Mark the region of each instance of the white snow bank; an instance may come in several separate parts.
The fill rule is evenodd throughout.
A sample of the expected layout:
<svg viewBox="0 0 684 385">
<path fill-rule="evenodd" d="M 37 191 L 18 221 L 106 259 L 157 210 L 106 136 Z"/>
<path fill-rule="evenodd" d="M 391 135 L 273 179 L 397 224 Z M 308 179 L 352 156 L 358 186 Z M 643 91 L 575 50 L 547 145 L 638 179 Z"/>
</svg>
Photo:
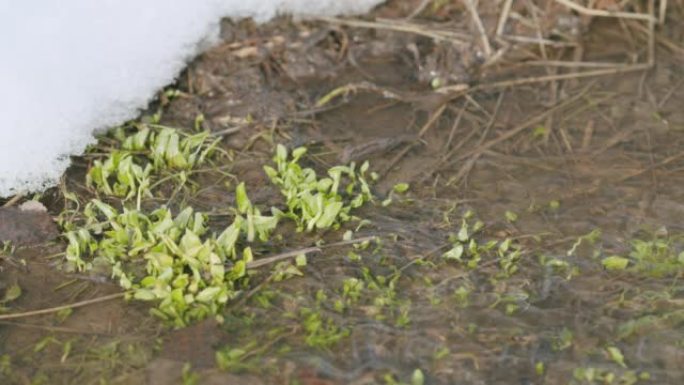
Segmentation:
<svg viewBox="0 0 684 385">
<path fill-rule="evenodd" d="M 134 117 L 149 101 L 160 88 L 171 83 L 189 59 L 198 53 L 201 41 L 209 41 L 217 35 L 219 19 L 224 16 L 237 18 L 250 17 L 263 21 L 283 12 L 305 15 L 324 15 L 365 12 L 382 0 L 76 0 L 59 1 L 48 0 L 0 0 L 0 196 L 7 196 L 22 191 L 35 191 L 56 184 L 69 163 L 69 155 L 80 154 L 93 139 L 92 132 L 114 126 Z"/>
</svg>

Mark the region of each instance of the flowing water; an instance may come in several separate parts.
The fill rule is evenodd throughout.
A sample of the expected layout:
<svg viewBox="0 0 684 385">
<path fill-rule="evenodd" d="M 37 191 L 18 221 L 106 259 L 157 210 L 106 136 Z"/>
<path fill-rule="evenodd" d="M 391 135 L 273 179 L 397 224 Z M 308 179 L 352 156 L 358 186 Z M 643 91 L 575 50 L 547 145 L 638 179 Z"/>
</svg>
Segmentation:
<svg viewBox="0 0 684 385">
<path fill-rule="evenodd" d="M 42 317 L 0 320 L 0 375 L 4 383 L 110 384 L 300 384 L 679 384 L 684 378 L 684 297 L 683 274 L 684 165 L 683 58 L 659 45 L 656 65 L 648 71 L 484 91 L 451 100 L 443 110 L 419 81 L 405 35 L 350 29 L 352 59 L 340 65 L 329 49 L 343 39 L 337 29 L 315 23 L 304 28 L 283 20 L 255 30 L 252 25 L 224 25 L 227 42 L 194 61 L 176 86 L 184 95 L 162 105 L 164 124 L 190 128 L 199 112 L 213 131 L 226 130 L 229 121 L 251 116 L 256 123 L 240 124 L 225 137 L 223 145 L 235 153 L 221 168 L 194 176 L 199 187 L 191 194 L 169 194 L 171 206 L 187 205 L 212 212 L 216 227 L 228 221 L 222 212 L 233 200 L 224 183 L 245 180 L 254 202 L 265 207 L 279 204 L 278 191 L 271 187 L 260 166 L 270 161 L 273 141 L 309 147 L 308 165 L 320 170 L 350 158 L 367 159 L 380 178 L 373 188 L 379 202 L 355 213 L 368 221 L 354 236 L 378 236 L 368 248 L 336 247 L 311 255 L 302 276 L 275 282 L 264 269 L 251 279 L 255 288 L 228 305 L 221 325 L 210 319 L 180 330 L 170 330 L 149 314 L 147 304 L 115 300 Z M 103 277 L 66 274 L 55 269 L 64 244 L 55 242 L 20 249 L 2 259 L 0 280 L 6 288 L 17 282 L 24 293 L 8 305 L 12 311 L 39 309 L 118 292 L 118 287 Z M 468 237 L 483 245 L 492 240 L 496 249 L 477 262 L 443 259 L 464 223 L 484 222 L 484 230 Z M 625 45 L 614 24 L 597 25 L 586 45 L 586 60 L 615 59 L 616 54 L 601 47 Z M 264 256 L 311 246 L 315 238 L 283 229 L 283 238 L 255 251 Z M 320 109 L 309 107 L 334 87 L 371 81 L 377 89 L 356 90 Z M 76 160 L 67 180 L 71 191 L 85 193 L 83 174 L 89 159 Z M 64 205 L 59 190 L 46 192 L 43 200 L 55 216 Z M 605 259 L 614 256 L 629 257 L 631 268 L 611 270 Z M 407 193 L 392 193 L 393 201 L 387 208 L 380 205 L 396 183 L 410 183 Z M 232 44 L 238 40 L 272 45 L 268 54 Z M 684 32 L 676 24 L 660 33 L 673 41 Z M 344 229 L 316 235 L 332 242 L 341 240 Z M 403 94 L 403 101 L 384 97 L 378 88 Z M 658 257 L 673 262 L 663 268 Z M 522 126 L 515 136 L 502 136 Z M 529 118 L 546 113 L 528 125 Z M 552 87 L 563 88 L 554 97 Z M 418 38 L 419 48 L 429 43 Z"/>
</svg>

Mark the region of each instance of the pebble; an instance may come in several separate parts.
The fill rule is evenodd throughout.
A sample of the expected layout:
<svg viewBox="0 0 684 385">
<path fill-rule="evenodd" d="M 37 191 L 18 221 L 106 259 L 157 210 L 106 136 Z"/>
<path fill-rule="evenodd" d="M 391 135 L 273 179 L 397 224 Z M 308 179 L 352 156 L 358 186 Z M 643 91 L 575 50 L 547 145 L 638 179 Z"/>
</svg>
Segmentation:
<svg viewBox="0 0 684 385">
<path fill-rule="evenodd" d="M 31 246 L 44 243 L 54 239 L 60 234 L 51 216 L 47 213 L 47 209 L 40 203 L 35 201 L 28 201 L 17 207 L 4 207 L 0 208 L 0 242 L 11 242 L 12 245 L 21 246 Z"/>
</svg>

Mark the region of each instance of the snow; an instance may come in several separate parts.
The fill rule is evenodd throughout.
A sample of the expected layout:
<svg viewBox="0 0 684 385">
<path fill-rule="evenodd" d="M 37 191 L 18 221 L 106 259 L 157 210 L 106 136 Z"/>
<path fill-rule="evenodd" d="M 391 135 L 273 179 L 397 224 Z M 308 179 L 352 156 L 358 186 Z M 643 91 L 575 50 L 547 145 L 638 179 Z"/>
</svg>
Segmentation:
<svg viewBox="0 0 684 385">
<path fill-rule="evenodd" d="M 187 62 L 216 39 L 220 17 L 253 17 L 259 21 L 265 21 L 279 13 L 292 13 L 303 16 L 364 13 L 382 0 L 69 0 L 62 2 L 50 0 L 0 0 L 0 144 L 0 197 L 22 192 L 37 191 L 56 184 L 70 162 L 69 156 L 81 154 L 89 143 L 93 142 L 93 132 L 117 125 L 136 116 L 162 87 L 171 83 Z"/>
</svg>

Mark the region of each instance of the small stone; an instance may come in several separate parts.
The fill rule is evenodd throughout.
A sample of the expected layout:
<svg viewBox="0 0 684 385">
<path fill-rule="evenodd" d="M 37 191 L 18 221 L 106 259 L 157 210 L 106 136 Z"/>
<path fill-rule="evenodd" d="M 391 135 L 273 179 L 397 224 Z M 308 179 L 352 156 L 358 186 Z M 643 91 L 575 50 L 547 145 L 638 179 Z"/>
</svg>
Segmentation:
<svg viewBox="0 0 684 385">
<path fill-rule="evenodd" d="M 37 204 L 29 204 L 26 210 L 25 207 L 26 203 L 19 208 L 10 207 L 0 208 L 0 242 L 10 242 L 15 245 L 20 246 L 29 246 L 44 243 L 54 239 L 59 235 L 58 230 L 50 215 L 44 210 L 40 210 L 45 207 L 36 201 Z"/>
<path fill-rule="evenodd" d="M 26 212 L 47 212 L 47 208 L 41 203 L 32 199 L 21 204 L 19 207 L 20 210 Z"/>
</svg>

